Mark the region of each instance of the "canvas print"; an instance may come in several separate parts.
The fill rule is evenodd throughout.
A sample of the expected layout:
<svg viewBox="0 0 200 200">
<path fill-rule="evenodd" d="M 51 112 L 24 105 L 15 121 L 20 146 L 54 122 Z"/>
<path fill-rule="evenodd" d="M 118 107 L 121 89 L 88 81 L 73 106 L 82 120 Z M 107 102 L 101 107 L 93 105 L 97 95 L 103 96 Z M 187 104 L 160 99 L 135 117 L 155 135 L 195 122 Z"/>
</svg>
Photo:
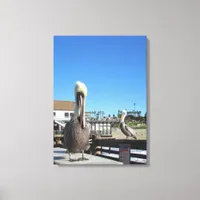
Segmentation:
<svg viewBox="0 0 200 200">
<path fill-rule="evenodd" d="M 147 95 L 146 66 L 147 40 L 146 36 L 54 36 L 54 98 L 53 103 L 54 107 L 53 114 L 53 163 L 56 165 L 122 165 L 147 164 Z"/>
</svg>

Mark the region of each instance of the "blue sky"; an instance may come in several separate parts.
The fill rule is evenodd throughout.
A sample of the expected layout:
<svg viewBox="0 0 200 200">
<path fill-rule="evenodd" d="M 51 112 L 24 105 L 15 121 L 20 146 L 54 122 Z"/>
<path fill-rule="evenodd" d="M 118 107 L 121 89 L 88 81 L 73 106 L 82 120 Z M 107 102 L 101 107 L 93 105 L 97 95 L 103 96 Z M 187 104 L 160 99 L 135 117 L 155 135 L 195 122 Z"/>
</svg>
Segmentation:
<svg viewBox="0 0 200 200">
<path fill-rule="evenodd" d="M 144 115 L 146 111 L 146 36 L 54 36 L 54 100 L 65 100 L 74 101 L 74 86 L 76 81 L 81 81 L 85 83 L 88 89 L 88 95 L 86 101 L 86 111 L 104 111 L 106 115 L 111 114 L 117 115 L 118 110 L 124 110 L 122 109 L 133 110 L 135 101 L 136 105 L 136 110 L 142 111 L 142 115 Z"/>
</svg>

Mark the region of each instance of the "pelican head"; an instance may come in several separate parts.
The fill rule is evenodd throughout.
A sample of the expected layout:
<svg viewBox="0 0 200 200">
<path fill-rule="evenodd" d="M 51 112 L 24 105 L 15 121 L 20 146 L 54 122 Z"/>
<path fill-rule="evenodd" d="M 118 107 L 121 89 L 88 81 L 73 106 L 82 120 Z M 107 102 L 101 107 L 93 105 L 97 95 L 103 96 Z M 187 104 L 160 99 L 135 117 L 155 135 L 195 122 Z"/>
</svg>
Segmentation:
<svg viewBox="0 0 200 200">
<path fill-rule="evenodd" d="M 75 91 L 76 107 L 76 111 L 80 119 L 80 121 L 82 128 L 85 128 L 85 104 L 87 93 L 87 88 L 85 84 L 79 81 L 77 81 L 75 85 Z"/>
<path fill-rule="evenodd" d="M 126 109 L 122 110 L 122 115 L 126 116 L 127 115 L 127 111 L 125 110 Z"/>
</svg>

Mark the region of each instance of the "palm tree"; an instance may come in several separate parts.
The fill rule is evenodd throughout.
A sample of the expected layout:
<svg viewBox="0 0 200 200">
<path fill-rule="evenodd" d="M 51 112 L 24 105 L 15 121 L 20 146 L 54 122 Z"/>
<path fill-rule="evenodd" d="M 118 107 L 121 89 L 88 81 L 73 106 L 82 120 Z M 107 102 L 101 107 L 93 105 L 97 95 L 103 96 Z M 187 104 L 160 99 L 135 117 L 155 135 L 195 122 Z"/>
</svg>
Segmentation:
<svg viewBox="0 0 200 200">
<path fill-rule="evenodd" d="M 99 119 L 101 119 L 101 117 L 102 111 L 99 111 Z"/>
<path fill-rule="evenodd" d="M 122 113 L 122 111 L 118 110 L 118 118 L 120 118 Z"/>
<path fill-rule="evenodd" d="M 99 120 L 100 112 L 101 111 L 98 111 L 97 113 L 97 117 Z"/>
<path fill-rule="evenodd" d="M 94 113 L 92 110 L 91 113 L 92 118 Z"/>
</svg>

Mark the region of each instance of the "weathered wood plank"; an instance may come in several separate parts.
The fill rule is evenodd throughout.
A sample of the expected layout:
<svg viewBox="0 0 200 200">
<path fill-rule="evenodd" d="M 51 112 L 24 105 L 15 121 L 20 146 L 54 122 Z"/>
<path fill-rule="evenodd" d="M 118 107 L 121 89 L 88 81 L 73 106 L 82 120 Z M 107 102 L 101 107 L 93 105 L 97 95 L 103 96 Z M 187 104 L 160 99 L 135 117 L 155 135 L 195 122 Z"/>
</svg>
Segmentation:
<svg viewBox="0 0 200 200">
<path fill-rule="evenodd" d="M 115 154 L 119 155 L 119 151 L 117 151 L 109 149 L 103 149 L 99 147 L 97 149 L 96 147 L 96 152 L 103 152 L 111 154 Z M 133 153 L 130 152 L 130 156 L 133 157 L 145 159 L 147 158 L 147 156 L 143 154 L 139 154 Z"/>
<path fill-rule="evenodd" d="M 100 153 L 102 152 L 100 152 L 96 154 L 97 156 L 110 159 L 115 161 L 119 161 L 119 158 L 117 157 L 112 157 L 108 155 L 102 154 Z M 145 162 L 141 162 L 137 161 L 139 162 L 133 161 L 130 160 L 130 164 L 143 164 L 143 165 L 147 163 Z"/>
<path fill-rule="evenodd" d="M 78 161 L 69 161 L 69 155 L 67 154 L 59 154 L 57 155 L 58 156 L 54 155 L 54 163 L 60 165 L 107 165 L 122 165 L 123 163 L 106 158 L 104 158 L 88 154 L 85 154 L 85 158 L 89 159 L 88 160 Z M 80 153 L 75 154 L 77 155 L 72 155 L 72 158 L 75 159 L 81 158 L 82 154 Z"/>
<path fill-rule="evenodd" d="M 113 139 L 96 139 L 95 143 L 96 143 L 97 146 L 103 146 L 107 147 L 105 146 L 112 147 L 119 147 L 119 144 L 130 144 L 132 149 L 135 149 L 146 150 L 147 148 L 146 140 L 135 140 Z"/>
</svg>

